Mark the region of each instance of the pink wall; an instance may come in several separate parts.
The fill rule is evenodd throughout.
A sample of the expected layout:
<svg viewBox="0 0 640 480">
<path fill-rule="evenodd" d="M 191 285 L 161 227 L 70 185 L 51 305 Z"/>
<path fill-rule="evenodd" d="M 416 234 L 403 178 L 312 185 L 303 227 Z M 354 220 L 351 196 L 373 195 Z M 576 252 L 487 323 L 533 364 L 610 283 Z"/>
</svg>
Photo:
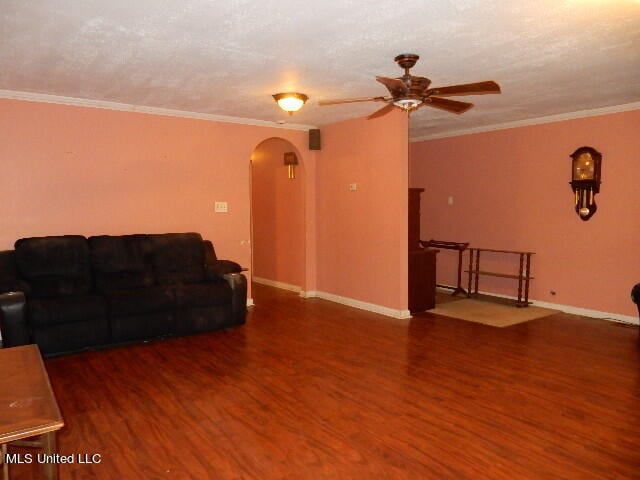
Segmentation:
<svg viewBox="0 0 640 480">
<path fill-rule="evenodd" d="M 407 199 L 408 177 L 408 127 L 406 114 L 394 112 L 376 120 L 356 119 L 330 125 L 322 129 L 323 149 L 316 163 L 317 174 L 318 290 L 399 310 L 407 309 Z M 348 191 L 351 183 L 358 183 L 358 191 Z"/>
<path fill-rule="evenodd" d="M 284 152 L 295 152 L 300 161 L 300 155 L 289 141 L 278 138 L 272 138 L 261 143 L 252 154 L 252 218 L 253 276 L 301 287 L 305 284 L 305 232 L 304 209 L 304 190 L 305 172 L 302 163 L 296 167 L 296 178 L 289 179 L 287 173 L 288 169 L 283 163 Z"/>
<path fill-rule="evenodd" d="M 278 136 L 291 141 L 301 153 L 307 154 L 307 132 L 72 106 L 0 99 L 0 164 L 2 168 L 0 178 L 0 249 L 11 249 L 16 239 L 27 236 L 66 234 L 111 234 L 196 231 L 214 242 L 219 257 L 235 260 L 248 268 L 251 263 L 250 228 L 250 155 L 263 139 Z M 213 204 L 215 200 L 229 201 L 229 214 L 214 213 Z"/>
<path fill-rule="evenodd" d="M 538 300 L 632 316 L 638 314 L 629 298 L 630 288 L 640 280 L 640 223 L 638 219 L 640 174 L 640 111 L 628 112 L 421 142 L 411 144 L 411 186 L 424 187 L 422 215 L 422 238 L 469 242 L 476 247 L 535 251 L 531 298 Z M 598 212 L 587 222 L 580 221 L 573 208 L 573 195 L 568 183 L 570 179 L 570 154 L 577 148 L 585 145 L 591 146 L 603 153 L 601 193 L 596 197 Z M 454 254 L 441 252 L 438 259 L 438 278 L 441 283 L 454 284 Z M 480 289 L 514 295 L 514 283 L 496 279 L 481 279 Z M 454 196 L 454 204 L 449 206 L 446 199 Z M 509 268 L 506 263 L 496 268 Z"/>
<path fill-rule="evenodd" d="M 233 259 L 247 267 L 251 266 L 250 223 L 250 157 L 258 143 L 275 136 L 290 141 L 301 155 L 304 168 L 305 252 L 305 273 L 303 289 L 323 291 L 396 309 L 407 309 L 406 192 L 408 178 L 406 117 L 398 112 L 373 121 L 359 119 L 323 127 L 323 151 L 307 151 L 307 132 L 74 106 L 0 99 L 0 163 L 2 170 L 0 177 L 0 249 L 9 249 L 19 237 L 64 234 L 118 234 L 148 232 L 196 231 L 214 242 L 219 257 Z M 228 214 L 213 213 L 214 201 L 229 201 Z M 348 183 L 359 183 L 358 192 L 348 192 Z"/>
</svg>

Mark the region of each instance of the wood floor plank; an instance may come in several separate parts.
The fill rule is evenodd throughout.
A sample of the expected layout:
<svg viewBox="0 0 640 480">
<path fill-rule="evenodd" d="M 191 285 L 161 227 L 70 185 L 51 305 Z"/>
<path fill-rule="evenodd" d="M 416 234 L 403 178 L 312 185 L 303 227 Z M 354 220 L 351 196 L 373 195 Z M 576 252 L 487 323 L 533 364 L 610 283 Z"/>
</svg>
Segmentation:
<svg viewBox="0 0 640 480">
<path fill-rule="evenodd" d="M 47 360 L 46 366 L 66 423 L 57 440 L 61 454 L 101 454 L 102 463 L 60 465 L 60 479 L 221 479 L 225 480 L 446 479 L 528 480 L 549 479 L 640 479 L 640 342 L 637 328 L 565 314 L 560 314 L 501 329 L 425 313 L 410 320 L 396 320 L 317 299 L 301 299 L 293 293 L 256 285 L 253 292 L 256 303 L 246 325 L 232 330 L 83 353 Z M 12 478 L 22 480 L 39 478 L 38 465 L 13 465 Z"/>
</svg>

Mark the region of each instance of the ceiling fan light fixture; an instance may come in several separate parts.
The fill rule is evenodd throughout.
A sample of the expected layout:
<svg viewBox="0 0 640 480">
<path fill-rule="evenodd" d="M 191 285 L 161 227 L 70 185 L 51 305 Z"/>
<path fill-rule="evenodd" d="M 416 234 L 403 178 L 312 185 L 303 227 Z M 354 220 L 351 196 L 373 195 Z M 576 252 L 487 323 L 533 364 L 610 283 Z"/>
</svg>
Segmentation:
<svg viewBox="0 0 640 480">
<path fill-rule="evenodd" d="M 407 111 L 412 111 L 419 107 L 423 102 L 422 100 L 414 98 L 402 98 L 400 99 L 394 100 L 393 104 Z"/>
<path fill-rule="evenodd" d="M 320 106 L 369 101 L 378 101 L 387 104 L 365 118 L 373 119 L 386 115 L 397 107 L 410 114 L 414 111 L 423 106 L 435 108 L 456 114 L 461 114 L 473 107 L 472 103 L 448 99 L 441 97 L 493 94 L 501 93 L 500 86 L 494 81 L 486 81 L 448 86 L 436 88 L 430 88 L 431 80 L 427 77 L 411 75 L 410 70 L 419 58 L 417 54 L 401 54 L 395 57 L 395 61 L 405 71 L 403 76 L 396 78 L 381 76 L 376 76 L 375 80 L 386 87 L 390 97 L 375 97 L 334 100 L 327 100 L 319 102 Z"/>
<path fill-rule="evenodd" d="M 287 112 L 291 115 L 301 109 L 308 99 L 308 96 L 304 94 L 295 92 L 288 92 L 284 93 L 273 94 L 273 98 L 281 109 Z"/>
</svg>

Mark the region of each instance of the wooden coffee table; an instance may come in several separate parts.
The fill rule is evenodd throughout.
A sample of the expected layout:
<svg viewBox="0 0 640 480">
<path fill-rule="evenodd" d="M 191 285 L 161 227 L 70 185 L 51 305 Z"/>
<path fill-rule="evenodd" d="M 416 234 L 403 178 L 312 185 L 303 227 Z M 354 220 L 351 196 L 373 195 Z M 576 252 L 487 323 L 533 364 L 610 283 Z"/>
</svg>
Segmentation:
<svg viewBox="0 0 640 480">
<path fill-rule="evenodd" d="M 55 433 L 65 425 L 55 398 L 37 345 L 19 346 L 0 350 L 0 445 L 2 445 L 2 454 L 6 453 L 6 444 L 32 437 L 39 437 L 39 440 L 29 442 L 21 441 L 22 445 L 42 448 L 44 455 L 51 459 L 56 455 Z M 44 478 L 49 479 L 58 479 L 58 467 L 56 462 L 43 462 Z M 4 478 L 8 480 L 8 464 L 2 464 Z M 37 456 L 33 455 L 34 463 Z"/>
</svg>

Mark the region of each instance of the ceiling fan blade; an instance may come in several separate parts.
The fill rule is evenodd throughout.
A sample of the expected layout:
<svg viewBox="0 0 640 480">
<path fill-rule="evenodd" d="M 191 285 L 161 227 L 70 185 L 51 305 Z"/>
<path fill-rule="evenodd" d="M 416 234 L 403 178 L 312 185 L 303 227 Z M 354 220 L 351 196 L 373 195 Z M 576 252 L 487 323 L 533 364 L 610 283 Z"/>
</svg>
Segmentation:
<svg viewBox="0 0 640 480">
<path fill-rule="evenodd" d="M 395 96 L 407 94 L 409 89 L 408 89 L 406 84 L 401 80 L 396 78 L 392 78 L 376 76 L 376 80 L 386 86 L 390 93 L 395 97 Z"/>
<path fill-rule="evenodd" d="M 372 114 L 368 116 L 367 115 L 367 119 L 371 119 L 380 117 L 388 113 L 392 110 L 393 110 L 395 106 L 393 103 L 389 103 L 389 104 L 383 107 L 376 111 Z"/>
<path fill-rule="evenodd" d="M 451 100 L 435 97 L 427 97 L 423 99 L 423 106 L 429 106 L 448 111 L 454 113 L 459 114 L 463 113 L 473 107 L 472 103 L 463 102 Z"/>
<path fill-rule="evenodd" d="M 319 100 L 318 105 L 323 106 L 339 104 L 352 103 L 360 102 L 375 101 L 385 101 L 389 99 L 382 97 L 367 97 L 366 98 L 340 99 L 320 101 Z"/>
<path fill-rule="evenodd" d="M 480 82 L 443 87 L 429 89 L 424 92 L 426 96 L 432 95 L 443 96 L 470 95 L 495 94 L 501 93 L 500 85 L 493 81 Z"/>
</svg>

